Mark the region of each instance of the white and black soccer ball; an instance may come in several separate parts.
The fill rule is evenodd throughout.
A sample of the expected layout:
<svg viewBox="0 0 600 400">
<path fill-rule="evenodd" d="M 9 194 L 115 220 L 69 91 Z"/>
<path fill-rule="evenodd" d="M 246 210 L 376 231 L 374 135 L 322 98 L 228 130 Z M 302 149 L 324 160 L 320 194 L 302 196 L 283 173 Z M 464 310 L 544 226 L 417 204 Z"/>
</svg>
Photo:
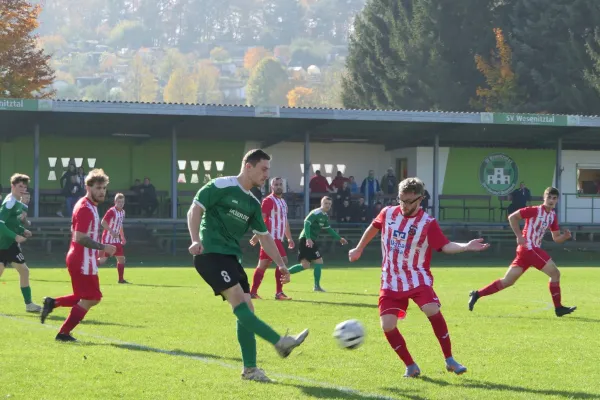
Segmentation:
<svg viewBox="0 0 600 400">
<path fill-rule="evenodd" d="M 355 320 L 348 320 L 338 324 L 335 328 L 333 334 L 334 337 L 342 348 L 349 349 L 355 349 L 359 347 L 364 341 L 365 331 L 362 325 L 359 321 Z"/>
</svg>

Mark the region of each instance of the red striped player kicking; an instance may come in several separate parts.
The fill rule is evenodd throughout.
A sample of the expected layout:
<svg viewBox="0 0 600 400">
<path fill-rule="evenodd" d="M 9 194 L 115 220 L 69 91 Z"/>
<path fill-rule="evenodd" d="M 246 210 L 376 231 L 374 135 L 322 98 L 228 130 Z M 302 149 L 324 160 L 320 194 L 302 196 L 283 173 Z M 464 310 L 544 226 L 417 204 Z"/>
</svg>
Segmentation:
<svg viewBox="0 0 600 400">
<path fill-rule="evenodd" d="M 446 238 L 436 220 L 421 209 L 420 204 L 424 196 L 424 184 L 419 178 L 408 178 L 399 183 L 399 205 L 385 207 L 366 230 L 356 248 L 349 251 L 350 262 L 358 260 L 367 244 L 381 231 L 382 245 L 382 272 L 379 304 L 380 322 L 385 335 L 390 345 L 406 365 L 405 377 L 418 377 L 421 372 L 408 350 L 404 339 L 397 327 L 398 319 L 404 319 L 410 298 L 414 301 L 429 319 L 444 354 L 447 371 L 459 374 L 466 372 L 467 368 L 455 361 L 452 355 L 451 342 L 446 322 L 440 310 L 441 303 L 433 288 L 433 277 L 430 270 L 432 250 L 453 254 L 469 251 L 481 251 L 488 248 L 490 244 L 484 244 L 482 239 L 475 239 L 467 243 L 459 243 L 451 242 Z"/>
<path fill-rule="evenodd" d="M 102 296 L 98 278 L 97 251 L 105 251 L 109 257 L 117 251 L 114 245 L 99 243 L 100 221 L 97 208 L 98 204 L 104 201 L 109 178 L 102 169 L 94 169 L 88 173 L 85 180 L 87 195 L 77 202 L 72 213 L 72 237 L 70 247 L 66 257 L 66 264 L 71 279 L 73 294 L 56 298 L 45 297 L 41 317 L 42 325 L 50 313 L 57 307 L 71 307 L 71 312 L 61 327 L 56 337 L 56 341 L 71 342 L 77 340 L 71 336 L 71 331 L 81 322 L 92 307 L 100 303 Z"/>
<path fill-rule="evenodd" d="M 123 247 L 126 243 L 123 226 L 125 215 L 124 207 L 125 203 L 125 196 L 121 193 L 116 193 L 114 200 L 114 206 L 107 211 L 101 223 L 104 229 L 102 237 L 102 243 L 114 245 L 116 248 L 115 256 L 117 260 L 118 279 L 118 283 L 123 284 L 128 284 L 129 282 L 124 279 L 125 259 Z M 104 264 L 108 257 L 102 253 L 98 260 L 100 265 Z"/>
<path fill-rule="evenodd" d="M 571 238 L 571 232 L 567 229 L 561 235 L 555 210 L 558 201 L 559 193 L 558 189 L 549 186 L 544 192 L 544 204 L 534 207 L 526 207 L 518 210 L 509 216 L 510 225 L 517 238 L 516 257 L 511 264 L 504 277 L 493 282 L 480 290 L 471 292 L 468 305 L 471 312 L 475 304 L 480 297 L 491 295 L 513 285 L 530 266 L 534 267 L 549 276 L 549 290 L 554 304 L 556 317 L 561 317 L 575 311 L 577 307 L 566 307 L 561 304 L 560 272 L 551 258 L 541 247 L 542 241 L 547 229 L 550 229 L 554 242 L 563 243 Z M 525 225 L 522 233 L 520 230 L 519 221 L 525 218 Z"/>
<path fill-rule="evenodd" d="M 289 249 L 293 249 L 295 245 L 292 236 L 287 216 L 288 210 L 286 202 L 283 198 L 283 187 L 284 183 L 282 177 L 276 177 L 271 180 L 271 194 L 263 199 L 261 208 L 262 210 L 263 218 L 270 233 L 274 239 L 280 254 L 287 266 L 287 255 L 282 242 L 283 242 L 284 234 L 287 239 Z M 252 299 L 260 299 L 257 293 L 265 272 L 273 261 L 261 247 L 259 258 L 259 263 L 254 272 L 252 288 L 250 292 Z M 283 293 L 283 287 L 281 271 L 277 268 L 275 269 L 276 291 L 275 300 L 292 300 Z M 253 246 L 258 243 L 258 238 L 255 234 L 250 241 Z"/>
</svg>

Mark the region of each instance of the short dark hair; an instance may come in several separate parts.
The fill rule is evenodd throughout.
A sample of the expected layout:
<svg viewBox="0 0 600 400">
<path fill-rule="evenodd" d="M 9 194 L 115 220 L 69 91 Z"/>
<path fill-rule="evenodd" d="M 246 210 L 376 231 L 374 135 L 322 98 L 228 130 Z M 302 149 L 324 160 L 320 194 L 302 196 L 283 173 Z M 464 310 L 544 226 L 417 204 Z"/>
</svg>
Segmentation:
<svg viewBox="0 0 600 400">
<path fill-rule="evenodd" d="M 251 149 L 253 150 L 248 151 L 243 158 L 242 163 L 242 167 L 243 167 L 248 163 L 250 163 L 254 168 L 260 161 L 265 160 L 271 160 L 271 157 L 265 152 L 261 149 Z"/>
<path fill-rule="evenodd" d="M 20 183 L 22 183 L 26 185 L 29 185 L 30 179 L 30 177 L 24 174 L 18 173 L 16 173 L 12 175 L 10 179 L 11 185 L 16 185 Z"/>
<path fill-rule="evenodd" d="M 544 197 L 546 197 L 548 195 L 554 195 L 558 197 L 560 194 L 558 189 L 554 187 L 547 187 L 544 192 Z"/>
<path fill-rule="evenodd" d="M 398 191 L 400 194 L 405 193 L 413 193 L 420 196 L 424 195 L 424 185 L 422 181 L 418 178 L 414 177 L 415 178 L 407 178 L 401 181 L 398 186 Z"/>
<path fill-rule="evenodd" d="M 332 201 L 332 198 L 328 196 L 324 196 L 323 198 L 322 196 L 321 202 L 325 200 Z"/>
</svg>

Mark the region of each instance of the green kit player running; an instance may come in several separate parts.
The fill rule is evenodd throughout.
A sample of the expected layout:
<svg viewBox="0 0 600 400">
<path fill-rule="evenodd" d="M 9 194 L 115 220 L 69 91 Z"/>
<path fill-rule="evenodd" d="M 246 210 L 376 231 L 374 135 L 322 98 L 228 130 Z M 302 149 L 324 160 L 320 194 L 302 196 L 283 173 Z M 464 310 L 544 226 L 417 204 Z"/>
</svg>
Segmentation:
<svg viewBox="0 0 600 400">
<path fill-rule="evenodd" d="M 323 267 L 323 260 L 316 242 L 322 229 L 327 230 L 329 234 L 343 245 L 347 244 L 346 239 L 342 238 L 338 234 L 330 225 L 327 213 L 331 209 L 332 201 L 331 197 L 326 196 L 321 199 L 321 207 L 313 210 L 308 214 L 304 221 L 304 227 L 300 235 L 300 243 L 298 247 L 298 260 L 300 263 L 293 266 L 289 269 L 290 274 L 294 274 L 300 272 L 313 266 L 314 272 L 314 291 L 325 292 L 320 285 L 321 272 Z"/>
<path fill-rule="evenodd" d="M 24 228 L 23 224 L 24 216 L 29 207 L 20 200 L 27 194 L 27 189 L 30 179 L 27 175 L 21 174 L 14 174 L 11 178 L 11 193 L 5 197 L 0 208 L 0 277 L 2 274 L 6 265 L 13 264 L 20 276 L 20 285 L 27 312 L 39 313 L 42 310 L 40 306 L 32 302 L 31 290 L 29 280 L 29 270 L 26 264 L 25 259 L 19 244 L 25 242 L 28 238 L 32 236 L 31 232 Z"/>
<path fill-rule="evenodd" d="M 237 336 L 241 349 L 243 364 L 242 379 L 266 382 L 270 381 L 262 369 L 257 368 L 256 335 L 273 344 L 280 357 L 286 357 L 298 346 L 303 343 L 308 334 L 308 329 L 295 336 L 281 336 L 255 315 L 251 298 L 248 278 L 240 262 L 242 254 L 239 242 L 250 227 L 258 235 L 261 246 L 282 271 L 282 281 L 289 282 L 289 273 L 279 253 L 278 249 L 263 220 L 260 201 L 249 191 L 254 187 L 262 186 L 268 177 L 270 166 L 270 156 L 261 150 L 257 149 L 248 152 L 243 158 L 240 175 L 213 179 L 199 190 L 187 215 L 188 227 L 192 243 L 188 250 L 194 257 L 194 265 L 199 274 L 213 290 L 215 295 L 220 295 L 229 302 L 237 319 Z"/>
</svg>

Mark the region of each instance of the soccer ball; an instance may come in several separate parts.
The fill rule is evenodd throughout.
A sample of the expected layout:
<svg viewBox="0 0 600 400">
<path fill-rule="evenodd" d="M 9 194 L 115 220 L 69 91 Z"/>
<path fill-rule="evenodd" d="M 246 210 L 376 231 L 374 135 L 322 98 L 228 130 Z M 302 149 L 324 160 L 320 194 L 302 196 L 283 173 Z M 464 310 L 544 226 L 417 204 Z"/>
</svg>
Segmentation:
<svg viewBox="0 0 600 400">
<path fill-rule="evenodd" d="M 364 340 L 365 332 L 363 327 L 359 321 L 355 320 L 348 320 L 338 324 L 335 328 L 333 333 L 333 337 L 337 340 L 339 345 L 343 348 L 348 349 L 356 349 L 362 344 Z"/>
</svg>

